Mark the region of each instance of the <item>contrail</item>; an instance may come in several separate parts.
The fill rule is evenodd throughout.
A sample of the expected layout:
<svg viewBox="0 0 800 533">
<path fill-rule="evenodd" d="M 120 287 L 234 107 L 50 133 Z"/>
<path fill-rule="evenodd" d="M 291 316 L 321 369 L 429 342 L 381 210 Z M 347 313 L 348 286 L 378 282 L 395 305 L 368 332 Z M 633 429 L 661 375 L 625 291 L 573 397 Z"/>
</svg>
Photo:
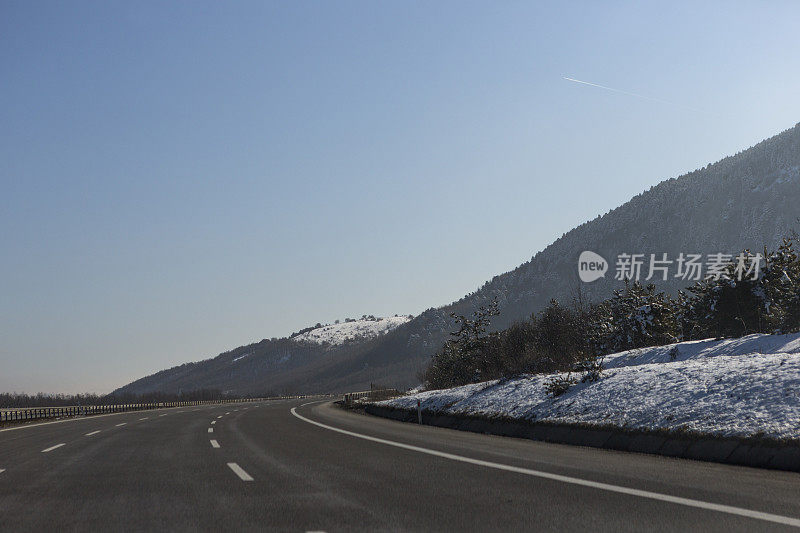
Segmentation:
<svg viewBox="0 0 800 533">
<path fill-rule="evenodd" d="M 680 107 L 700 113 L 708 114 L 708 112 L 688 106 L 679 103 L 626 91 L 594 83 L 563 76 L 563 79 L 573 82 L 599 88 L 610 91 L 638 98 L 661 103 Z"/>
</svg>

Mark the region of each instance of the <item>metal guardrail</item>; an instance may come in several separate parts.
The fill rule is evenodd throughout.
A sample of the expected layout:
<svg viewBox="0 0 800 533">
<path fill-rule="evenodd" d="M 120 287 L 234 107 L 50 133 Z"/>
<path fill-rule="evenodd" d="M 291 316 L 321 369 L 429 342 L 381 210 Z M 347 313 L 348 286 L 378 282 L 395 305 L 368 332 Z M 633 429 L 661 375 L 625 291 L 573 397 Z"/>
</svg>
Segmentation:
<svg viewBox="0 0 800 533">
<path fill-rule="evenodd" d="M 351 404 L 356 400 L 364 398 L 375 400 L 382 400 L 401 395 L 399 391 L 395 389 L 374 389 L 367 391 L 355 392 L 344 394 L 344 400 L 345 404 Z"/>
<path fill-rule="evenodd" d="M 269 400 L 292 399 L 300 399 L 310 397 L 310 395 L 299 395 L 295 396 L 287 396 L 255 398 L 176 402 L 161 402 L 103 405 L 97 405 L 62 407 L 20 408 L 0 410 L 0 422 L 17 422 L 41 419 L 86 416 L 133 411 L 215 404 L 244 403 Z"/>
</svg>

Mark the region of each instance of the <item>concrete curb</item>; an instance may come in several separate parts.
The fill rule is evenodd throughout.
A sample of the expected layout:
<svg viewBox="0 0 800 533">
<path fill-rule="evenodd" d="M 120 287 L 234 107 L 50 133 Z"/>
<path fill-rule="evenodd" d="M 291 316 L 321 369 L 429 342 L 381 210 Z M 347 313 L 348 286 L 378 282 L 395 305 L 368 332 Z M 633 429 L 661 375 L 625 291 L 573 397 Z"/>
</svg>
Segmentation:
<svg viewBox="0 0 800 533">
<path fill-rule="evenodd" d="M 522 438 L 541 441 L 642 453 L 745 466 L 800 472 L 800 446 L 786 445 L 764 439 L 736 439 L 712 437 L 697 438 L 674 434 L 624 430 L 604 427 L 598 428 L 579 426 L 536 423 L 510 419 L 493 419 L 477 417 L 450 415 L 423 410 L 423 424 L 465 431 Z M 363 407 L 368 414 L 405 422 L 417 423 L 417 410 L 395 408 L 368 404 Z"/>
</svg>

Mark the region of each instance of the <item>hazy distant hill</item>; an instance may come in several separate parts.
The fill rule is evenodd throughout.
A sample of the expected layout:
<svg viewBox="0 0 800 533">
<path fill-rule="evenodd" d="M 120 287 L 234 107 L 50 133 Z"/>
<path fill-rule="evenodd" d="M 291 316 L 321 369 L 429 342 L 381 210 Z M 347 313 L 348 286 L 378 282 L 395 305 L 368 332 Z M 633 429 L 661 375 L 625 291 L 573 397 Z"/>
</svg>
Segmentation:
<svg viewBox="0 0 800 533">
<path fill-rule="evenodd" d="M 449 312 L 469 313 L 478 305 L 498 298 L 502 312 L 493 325 L 500 328 L 540 310 L 551 298 L 567 301 L 580 290 L 590 299 L 606 298 L 621 283 L 614 280 L 614 263 L 619 253 L 667 254 L 672 259 L 679 253 L 735 253 L 744 248 L 759 250 L 765 245 L 773 245 L 794 229 L 800 229 L 800 129 L 799 125 L 738 154 L 680 177 L 667 180 L 608 213 L 572 230 L 514 270 L 495 277 L 477 291 L 448 306 L 430 310 L 377 338 L 328 350 L 330 356 L 311 364 L 280 368 L 265 363 L 246 375 L 237 374 L 228 369 L 211 365 L 180 371 L 183 367 L 169 370 L 129 385 L 134 389 L 160 387 L 171 391 L 179 381 L 185 389 L 218 384 L 219 388 L 230 388 L 244 379 L 253 390 L 260 384 L 283 383 L 294 391 L 310 392 L 359 388 L 372 381 L 408 387 L 417 382 L 416 375 L 427 363 L 429 357 L 442 344 L 451 326 Z M 604 278 L 589 284 L 581 283 L 577 274 L 578 255 L 585 250 L 597 252 L 611 262 L 611 270 Z M 279 361 L 281 353 L 299 353 L 288 341 L 277 341 L 276 346 L 269 349 L 269 360 Z M 671 279 L 666 282 L 658 281 L 658 286 L 674 291 L 687 283 Z M 313 348 L 305 347 L 298 358 L 314 359 Z M 164 373 L 174 373 L 175 379 L 155 379 Z M 244 353 L 249 347 L 243 347 L 228 353 Z"/>
<path fill-rule="evenodd" d="M 177 392 L 203 388 L 216 389 L 236 394 L 273 394 L 306 392 L 308 384 L 315 383 L 315 390 L 345 389 L 354 384 L 369 388 L 369 376 L 363 384 L 346 379 L 357 371 L 346 364 L 353 355 L 359 355 L 375 341 L 398 326 L 410 321 L 410 317 L 400 316 L 377 318 L 371 316 L 329 325 L 306 328 L 288 338 L 268 339 L 223 353 L 213 359 L 177 366 L 138 380 L 119 389 L 115 392 L 140 394 L 158 391 Z"/>
</svg>

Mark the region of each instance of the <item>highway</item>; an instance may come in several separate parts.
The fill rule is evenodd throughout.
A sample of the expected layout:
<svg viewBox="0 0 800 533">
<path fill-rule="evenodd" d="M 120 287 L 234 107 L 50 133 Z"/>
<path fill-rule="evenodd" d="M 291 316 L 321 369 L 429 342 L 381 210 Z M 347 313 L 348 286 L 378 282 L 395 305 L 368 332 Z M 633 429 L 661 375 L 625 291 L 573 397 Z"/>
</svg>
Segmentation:
<svg viewBox="0 0 800 533">
<path fill-rule="evenodd" d="M 490 436 L 396 422 L 341 410 L 325 399 L 311 403 L 308 399 L 132 412 L 0 429 L 0 528 L 4 531 L 148 531 L 223 530 L 242 531 L 495 531 L 518 530 L 581 531 L 800 531 L 800 474 L 739 467 Z"/>
</svg>

